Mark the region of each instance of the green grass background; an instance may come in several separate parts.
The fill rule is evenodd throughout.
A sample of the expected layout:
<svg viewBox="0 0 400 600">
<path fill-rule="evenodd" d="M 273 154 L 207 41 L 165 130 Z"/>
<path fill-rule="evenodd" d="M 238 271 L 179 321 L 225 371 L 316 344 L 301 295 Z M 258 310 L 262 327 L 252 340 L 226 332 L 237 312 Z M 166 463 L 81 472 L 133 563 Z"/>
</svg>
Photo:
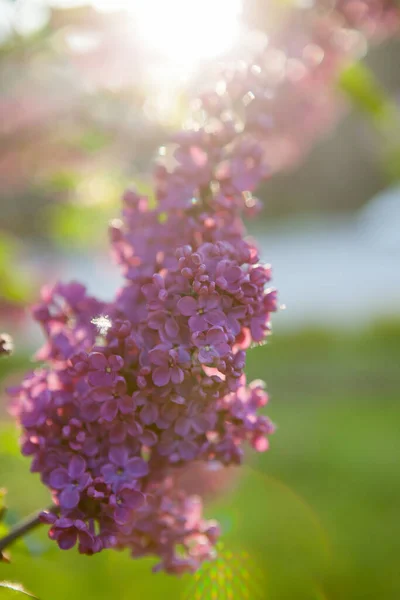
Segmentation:
<svg viewBox="0 0 400 600">
<path fill-rule="evenodd" d="M 12 564 L 0 564 L 0 578 L 20 582 L 43 600 L 119 599 L 246 600 L 396 600 L 400 599 L 400 367 L 400 323 L 388 321 L 362 332 L 306 330 L 292 334 L 276 333 L 265 346 L 251 350 L 248 359 L 248 378 L 262 378 L 267 381 L 271 399 L 266 411 L 278 425 L 269 452 L 260 455 L 248 452 L 245 467 L 239 471 L 234 483 L 218 499 L 207 505 L 207 515 L 219 518 L 224 532 L 218 560 L 202 569 L 197 575 L 180 578 L 150 573 L 151 560 L 133 561 L 125 554 L 109 551 L 94 557 L 82 557 L 74 551 L 62 552 L 47 540 L 45 531 L 33 534 L 12 549 Z M 6 417 L 2 406 L 3 424 L 0 430 L 0 485 L 8 488 L 9 522 L 47 504 L 50 498 L 36 476 L 29 473 L 29 463 L 18 454 L 15 430 Z M 13 378 L 27 360 L 18 356 L 0 362 L 1 385 Z"/>
</svg>

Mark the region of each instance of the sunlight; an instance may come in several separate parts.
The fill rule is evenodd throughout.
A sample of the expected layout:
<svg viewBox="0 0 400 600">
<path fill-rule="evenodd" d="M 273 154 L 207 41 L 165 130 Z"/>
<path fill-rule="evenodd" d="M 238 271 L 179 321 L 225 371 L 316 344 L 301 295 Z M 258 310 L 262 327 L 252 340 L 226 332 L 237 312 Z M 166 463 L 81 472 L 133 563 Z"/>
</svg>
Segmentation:
<svg viewBox="0 0 400 600">
<path fill-rule="evenodd" d="M 126 9 L 134 20 L 137 33 L 148 47 L 163 54 L 169 61 L 185 70 L 190 70 L 192 66 L 202 60 L 219 56 L 231 48 L 235 42 L 239 33 L 239 18 L 242 6 L 242 0 L 184 0 L 143 0 L 136 2 L 129 0 L 120 1 L 100 0 L 91 0 L 98 10 L 115 10 L 116 7 Z"/>
</svg>

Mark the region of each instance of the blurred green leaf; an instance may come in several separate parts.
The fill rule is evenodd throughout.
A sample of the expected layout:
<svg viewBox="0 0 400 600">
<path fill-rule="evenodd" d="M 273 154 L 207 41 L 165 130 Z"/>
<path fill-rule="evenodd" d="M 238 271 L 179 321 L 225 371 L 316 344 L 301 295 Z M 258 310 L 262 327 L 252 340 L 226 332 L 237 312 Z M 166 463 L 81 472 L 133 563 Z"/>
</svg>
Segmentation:
<svg viewBox="0 0 400 600">
<path fill-rule="evenodd" d="M 127 186 L 127 182 L 118 177 L 108 177 L 101 175 L 93 174 L 72 184 L 74 180 L 66 178 L 64 183 L 72 186 L 72 202 L 50 206 L 47 213 L 48 227 L 55 242 L 64 246 L 76 245 L 82 248 L 91 247 L 96 244 L 104 247 L 108 243 L 107 224 L 111 219 L 119 216 L 121 208 L 121 197 L 124 190 Z M 150 206 L 155 207 L 154 192 L 149 182 L 144 179 L 135 179 L 133 185 L 139 193 L 148 197 Z M 59 183 L 63 183 L 62 177 Z"/>
<path fill-rule="evenodd" d="M 110 137 L 106 133 L 101 131 L 97 129 L 95 129 L 84 132 L 77 142 L 77 145 L 81 148 L 89 152 L 95 152 L 105 147 L 110 141 Z"/>
<path fill-rule="evenodd" d="M 52 173 L 50 178 L 48 182 L 50 188 L 57 192 L 64 192 L 73 191 L 78 184 L 79 180 L 79 175 L 72 171 L 59 171 L 55 173 Z"/>
<path fill-rule="evenodd" d="M 93 242 L 103 245 L 107 242 L 107 222 L 115 216 L 118 210 L 118 202 L 123 189 L 119 179 L 96 174 L 92 174 L 79 179 L 72 176 L 61 178 L 60 183 L 71 187 L 71 201 L 67 203 L 54 205 L 48 208 L 47 218 L 51 235 L 56 243 L 69 246 L 73 244 L 82 247 L 93 246 Z"/>
<path fill-rule="evenodd" d="M 389 181 L 398 181 L 400 177 L 400 114 L 398 106 L 387 93 L 373 74 L 363 63 L 359 62 L 351 65 L 342 72 L 339 81 L 339 85 L 351 101 L 354 107 L 367 116 L 378 134 L 380 139 L 377 147 L 381 154 L 381 160 L 382 166 L 388 177 Z"/>
<path fill-rule="evenodd" d="M 376 119 L 386 118 L 391 103 L 386 94 L 369 69 L 359 62 L 353 64 L 342 71 L 339 80 L 339 86 L 348 96 L 356 108 Z"/>
<path fill-rule="evenodd" d="M 18 441 L 18 431 L 14 425 L 2 425 L 0 429 L 0 456 L 8 455 L 9 456 L 20 457 L 20 451 Z"/>
<path fill-rule="evenodd" d="M 8 529 L 7 525 L 5 524 L 4 519 L 6 512 L 5 499 L 6 495 L 6 491 L 7 490 L 0 488 L 0 538 L 4 536 L 7 533 Z M 0 555 L 0 561 L 1 559 L 1 553 Z"/>
<path fill-rule="evenodd" d="M 0 297 L 13 302 L 20 303 L 25 302 L 31 295 L 33 291 L 33 286 L 31 281 L 25 277 L 21 277 L 21 271 L 17 267 L 19 260 L 19 255 L 22 250 L 22 246 L 13 237 L 1 232 L 0 243 L 0 278 L 1 284 Z"/>
<path fill-rule="evenodd" d="M 13 372 L 23 371 L 27 370 L 32 367 L 31 357 L 25 353 L 23 348 L 17 348 L 18 351 L 10 356 L 5 360 L 0 360 L 0 383 Z M 3 323 L 3 324 L 5 328 L 5 324 Z"/>
<path fill-rule="evenodd" d="M 103 245 L 107 240 L 107 222 L 114 216 L 115 212 L 110 206 L 92 206 L 63 205 L 52 208 L 49 214 L 51 236 L 58 244 L 68 246 L 71 244 L 75 244 L 81 247 L 93 246 L 94 243 L 99 243 Z"/>
<path fill-rule="evenodd" d="M 32 598 L 37 598 L 37 597 L 26 591 L 20 584 L 12 582 L 2 581 L 4 582 L 0 582 L 0 600 L 11 600 L 21 598 L 23 596 L 28 596 Z"/>
</svg>

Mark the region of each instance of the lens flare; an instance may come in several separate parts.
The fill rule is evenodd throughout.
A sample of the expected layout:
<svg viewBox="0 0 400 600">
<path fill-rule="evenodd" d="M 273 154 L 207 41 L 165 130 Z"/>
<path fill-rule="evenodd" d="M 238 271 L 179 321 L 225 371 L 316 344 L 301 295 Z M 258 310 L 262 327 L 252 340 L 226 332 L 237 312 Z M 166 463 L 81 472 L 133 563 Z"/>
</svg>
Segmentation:
<svg viewBox="0 0 400 600">
<path fill-rule="evenodd" d="M 231 548 L 221 543 L 217 546 L 218 558 L 213 562 L 204 564 L 200 570 L 194 575 L 191 583 L 183 595 L 183 600 L 262 600 L 264 596 L 266 585 L 265 575 L 253 557 L 246 551 L 236 546 Z"/>
<path fill-rule="evenodd" d="M 127 11 L 132 19 L 137 33 L 149 48 L 161 54 L 175 64 L 187 69 L 192 67 L 202 60 L 219 56 L 231 48 L 239 34 L 239 21 L 242 5 L 242 0 L 184 0 L 142 0 L 135 2 L 128 0 L 121 1 L 99 0 L 92 0 L 93 5 L 99 10 L 123 9 Z"/>
</svg>

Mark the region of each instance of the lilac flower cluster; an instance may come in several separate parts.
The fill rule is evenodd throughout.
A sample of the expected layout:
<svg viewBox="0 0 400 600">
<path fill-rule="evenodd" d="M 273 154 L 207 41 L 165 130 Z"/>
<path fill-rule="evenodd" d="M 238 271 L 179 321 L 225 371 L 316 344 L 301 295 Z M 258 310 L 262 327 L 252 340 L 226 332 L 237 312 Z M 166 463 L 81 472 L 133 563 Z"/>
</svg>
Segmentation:
<svg viewBox="0 0 400 600">
<path fill-rule="evenodd" d="M 32 457 L 32 468 L 52 492 L 59 513 L 43 513 L 42 520 L 50 525 L 50 536 L 63 550 L 78 544 L 79 551 L 88 555 L 106 548 L 129 548 L 133 556 L 156 555 L 160 560 L 159 567 L 175 574 L 195 570 L 204 559 L 213 557 L 219 526 L 201 517 L 201 499 L 189 495 L 178 485 L 179 473 L 198 461 L 216 461 L 225 466 L 241 463 L 245 441 L 258 451 L 265 451 L 274 428 L 268 418 L 257 414 L 268 398 L 260 381 L 247 387 L 244 372 L 246 350 L 251 344 L 261 343 L 269 332 L 269 314 L 276 310 L 276 291 L 268 287 L 271 275 L 270 266 L 261 264 L 255 246 L 244 239 L 243 212 L 252 212 L 257 204 L 250 192 L 265 173 L 258 147 L 244 137 L 234 153 L 229 147 L 238 133 L 230 120 L 221 120 L 218 128 L 209 130 L 210 117 L 204 127 L 177 135 L 170 147 L 162 151 L 156 170 L 156 204 L 151 209 L 148 199 L 129 189 L 123 197 L 123 220 L 111 223 L 112 250 L 127 281 L 112 303 L 105 304 L 90 296 L 80 283 L 60 284 L 42 290 L 42 301 L 32 312 L 46 334 L 46 343 L 36 356 L 47 364 L 27 376 L 19 388 L 13 389 L 15 413 L 22 427 L 22 453 Z"/>
</svg>

